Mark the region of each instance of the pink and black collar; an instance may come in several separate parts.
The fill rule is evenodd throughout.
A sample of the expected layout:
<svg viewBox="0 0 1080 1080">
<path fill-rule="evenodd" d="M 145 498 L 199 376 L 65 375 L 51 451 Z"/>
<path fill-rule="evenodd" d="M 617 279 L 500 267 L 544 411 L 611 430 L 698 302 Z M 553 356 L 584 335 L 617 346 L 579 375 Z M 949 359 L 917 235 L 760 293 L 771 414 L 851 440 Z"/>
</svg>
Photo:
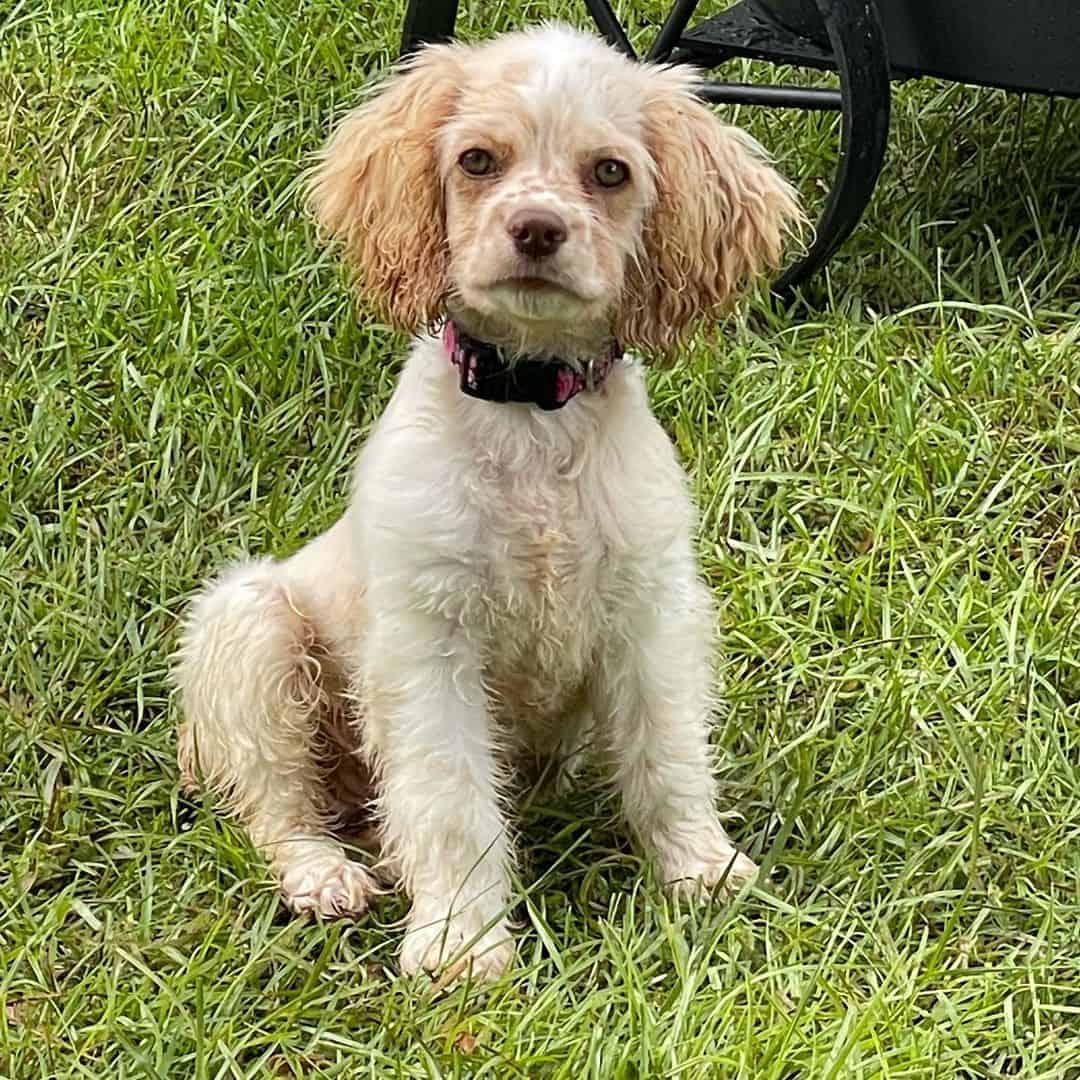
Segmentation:
<svg viewBox="0 0 1080 1080">
<path fill-rule="evenodd" d="M 532 404 L 546 411 L 557 410 L 582 391 L 598 389 L 623 354 L 622 346 L 613 341 L 606 352 L 590 361 L 584 373 L 557 356 L 521 356 L 508 359 L 500 347 L 471 337 L 449 320 L 444 325 L 442 336 L 450 360 L 458 370 L 460 389 L 468 396 L 491 402 L 512 402 Z"/>
</svg>

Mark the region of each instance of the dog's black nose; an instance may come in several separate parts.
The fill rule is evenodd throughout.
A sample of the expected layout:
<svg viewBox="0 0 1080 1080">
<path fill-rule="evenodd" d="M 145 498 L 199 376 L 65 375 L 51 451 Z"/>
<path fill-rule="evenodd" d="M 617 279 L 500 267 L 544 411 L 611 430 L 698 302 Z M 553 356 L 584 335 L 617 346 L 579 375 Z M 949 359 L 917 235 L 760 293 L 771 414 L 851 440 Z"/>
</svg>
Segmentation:
<svg viewBox="0 0 1080 1080">
<path fill-rule="evenodd" d="M 554 214 L 543 210 L 522 210 L 513 215 L 508 224 L 507 228 L 518 252 L 531 258 L 541 259 L 553 255 L 567 238 L 567 230 L 562 220 Z"/>
</svg>

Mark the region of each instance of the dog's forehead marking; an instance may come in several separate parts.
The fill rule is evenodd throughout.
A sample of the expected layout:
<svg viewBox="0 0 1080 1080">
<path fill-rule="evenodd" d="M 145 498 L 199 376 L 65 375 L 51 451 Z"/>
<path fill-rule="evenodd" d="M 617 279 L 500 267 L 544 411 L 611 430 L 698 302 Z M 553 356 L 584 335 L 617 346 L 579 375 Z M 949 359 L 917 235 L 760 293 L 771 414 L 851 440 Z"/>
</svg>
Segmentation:
<svg viewBox="0 0 1080 1080">
<path fill-rule="evenodd" d="M 549 150 L 566 149 L 573 143 L 604 141 L 619 136 L 636 140 L 640 136 L 643 99 L 640 70 L 591 37 L 554 27 L 547 27 L 495 43 L 482 52 L 466 93 L 469 113 L 482 113 L 487 106 L 498 111 L 500 120 L 517 121 L 546 142 Z"/>
<path fill-rule="evenodd" d="M 582 156 L 640 138 L 641 124 L 637 108 L 614 95 L 605 93 L 603 85 L 591 84 L 568 64 L 562 64 L 557 72 L 535 72 L 531 78 L 514 88 L 519 104 L 515 114 L 531 136 L 525 145 L 528 155 L 541 162 L 570 164 Z"/>
<path fill-rule="evenodd" d="M 535 115 L 569 119 L 579 122 L 612 124 L 618 127 L 636 126 L 640 108 L 634 86 L 625 79 L 623 71 L 612 71 L 609 63 L 596 63 L 596 57 L 565 49 L 532 66 L 519 85 L 522 99 Z"/>
</svg>

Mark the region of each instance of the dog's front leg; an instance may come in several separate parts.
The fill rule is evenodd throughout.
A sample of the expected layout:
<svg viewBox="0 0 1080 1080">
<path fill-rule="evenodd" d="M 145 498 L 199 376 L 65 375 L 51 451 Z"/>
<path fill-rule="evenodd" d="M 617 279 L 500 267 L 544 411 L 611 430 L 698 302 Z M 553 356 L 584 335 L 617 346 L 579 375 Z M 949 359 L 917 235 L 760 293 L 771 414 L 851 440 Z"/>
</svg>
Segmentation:
<svg viewBox="0 0 1080 1080">
<path fill-rule="evenodd" d="M 709 734 L 711 670 L 711 619 L 709 595 L 690 569 L 679 564 L 659 576 L 664 585 L 650 598 L 642 598 L 627 615 L 625 633 L 607 643 L 595 689 L 597 718 L 601 719 L 627 822 L 647 853 L 655 857 L 664 883 L 680 891 L 714 887 L 721 883 L 730 892 L 757 871 L 754 863 L 735 849 L 721 824 L 716 807 L 716 788 L 712 773 Z"/>
<path fill-rule="evenodd" d="M 367 664 L 368 740 L 378 767 L 384 850 L 401 877 L 412 900 L 402 951 L 402 968 L 405 973 L 445 967 L 450 978 L 471 971 L 474 977 L 493 977 L 502 971 L 514 955 L 507 925 L 509 843 L 499 804 L 498 773 L 478 652 L 460 627 L 441 616 L 382 607 L 375 619 Z"/>
</svg>

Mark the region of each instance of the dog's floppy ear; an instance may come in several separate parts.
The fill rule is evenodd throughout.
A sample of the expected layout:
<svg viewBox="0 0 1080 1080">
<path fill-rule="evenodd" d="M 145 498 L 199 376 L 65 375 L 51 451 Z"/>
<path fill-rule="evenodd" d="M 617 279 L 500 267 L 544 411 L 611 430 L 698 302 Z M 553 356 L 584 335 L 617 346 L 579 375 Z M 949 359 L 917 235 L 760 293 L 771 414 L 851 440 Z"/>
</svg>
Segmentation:
<svg viewBox="0 0 1080 1080">
<path fill-rule="evenodd" d="M 779 266 L 784 233 L 803 219 L 794 190 L 770 165 L 755 140 L 737 128 L 721 123 L 692 93 L 692 77 L 671 68 L 657 68 L 651 73 L 652 95 L 645 107 L 645 139 L 655 167 L 656 200 L 645 221 L 642 250 L 627 279 L 620 336 L 628 344 L 652 353 L 669 354 L 696 322 L 718 317 L 743 287 L 767 267 Z"/>
<path fill-rule="evenodd" d="M 443 197 L 436 156 L 438 130 L 452 114 L 461 80 L 460 46 L 429 46 L 396 72 L 374 97 L 343 117 L 307 179 L 309 203 L 324 234 L 341 242 L 345 256 L 355 273 L 360 294 L 394 324 L 408 330 L 432 324 L 440 314 L 447 287 L 448 248 L 446 242 Z"/>
</svg>

